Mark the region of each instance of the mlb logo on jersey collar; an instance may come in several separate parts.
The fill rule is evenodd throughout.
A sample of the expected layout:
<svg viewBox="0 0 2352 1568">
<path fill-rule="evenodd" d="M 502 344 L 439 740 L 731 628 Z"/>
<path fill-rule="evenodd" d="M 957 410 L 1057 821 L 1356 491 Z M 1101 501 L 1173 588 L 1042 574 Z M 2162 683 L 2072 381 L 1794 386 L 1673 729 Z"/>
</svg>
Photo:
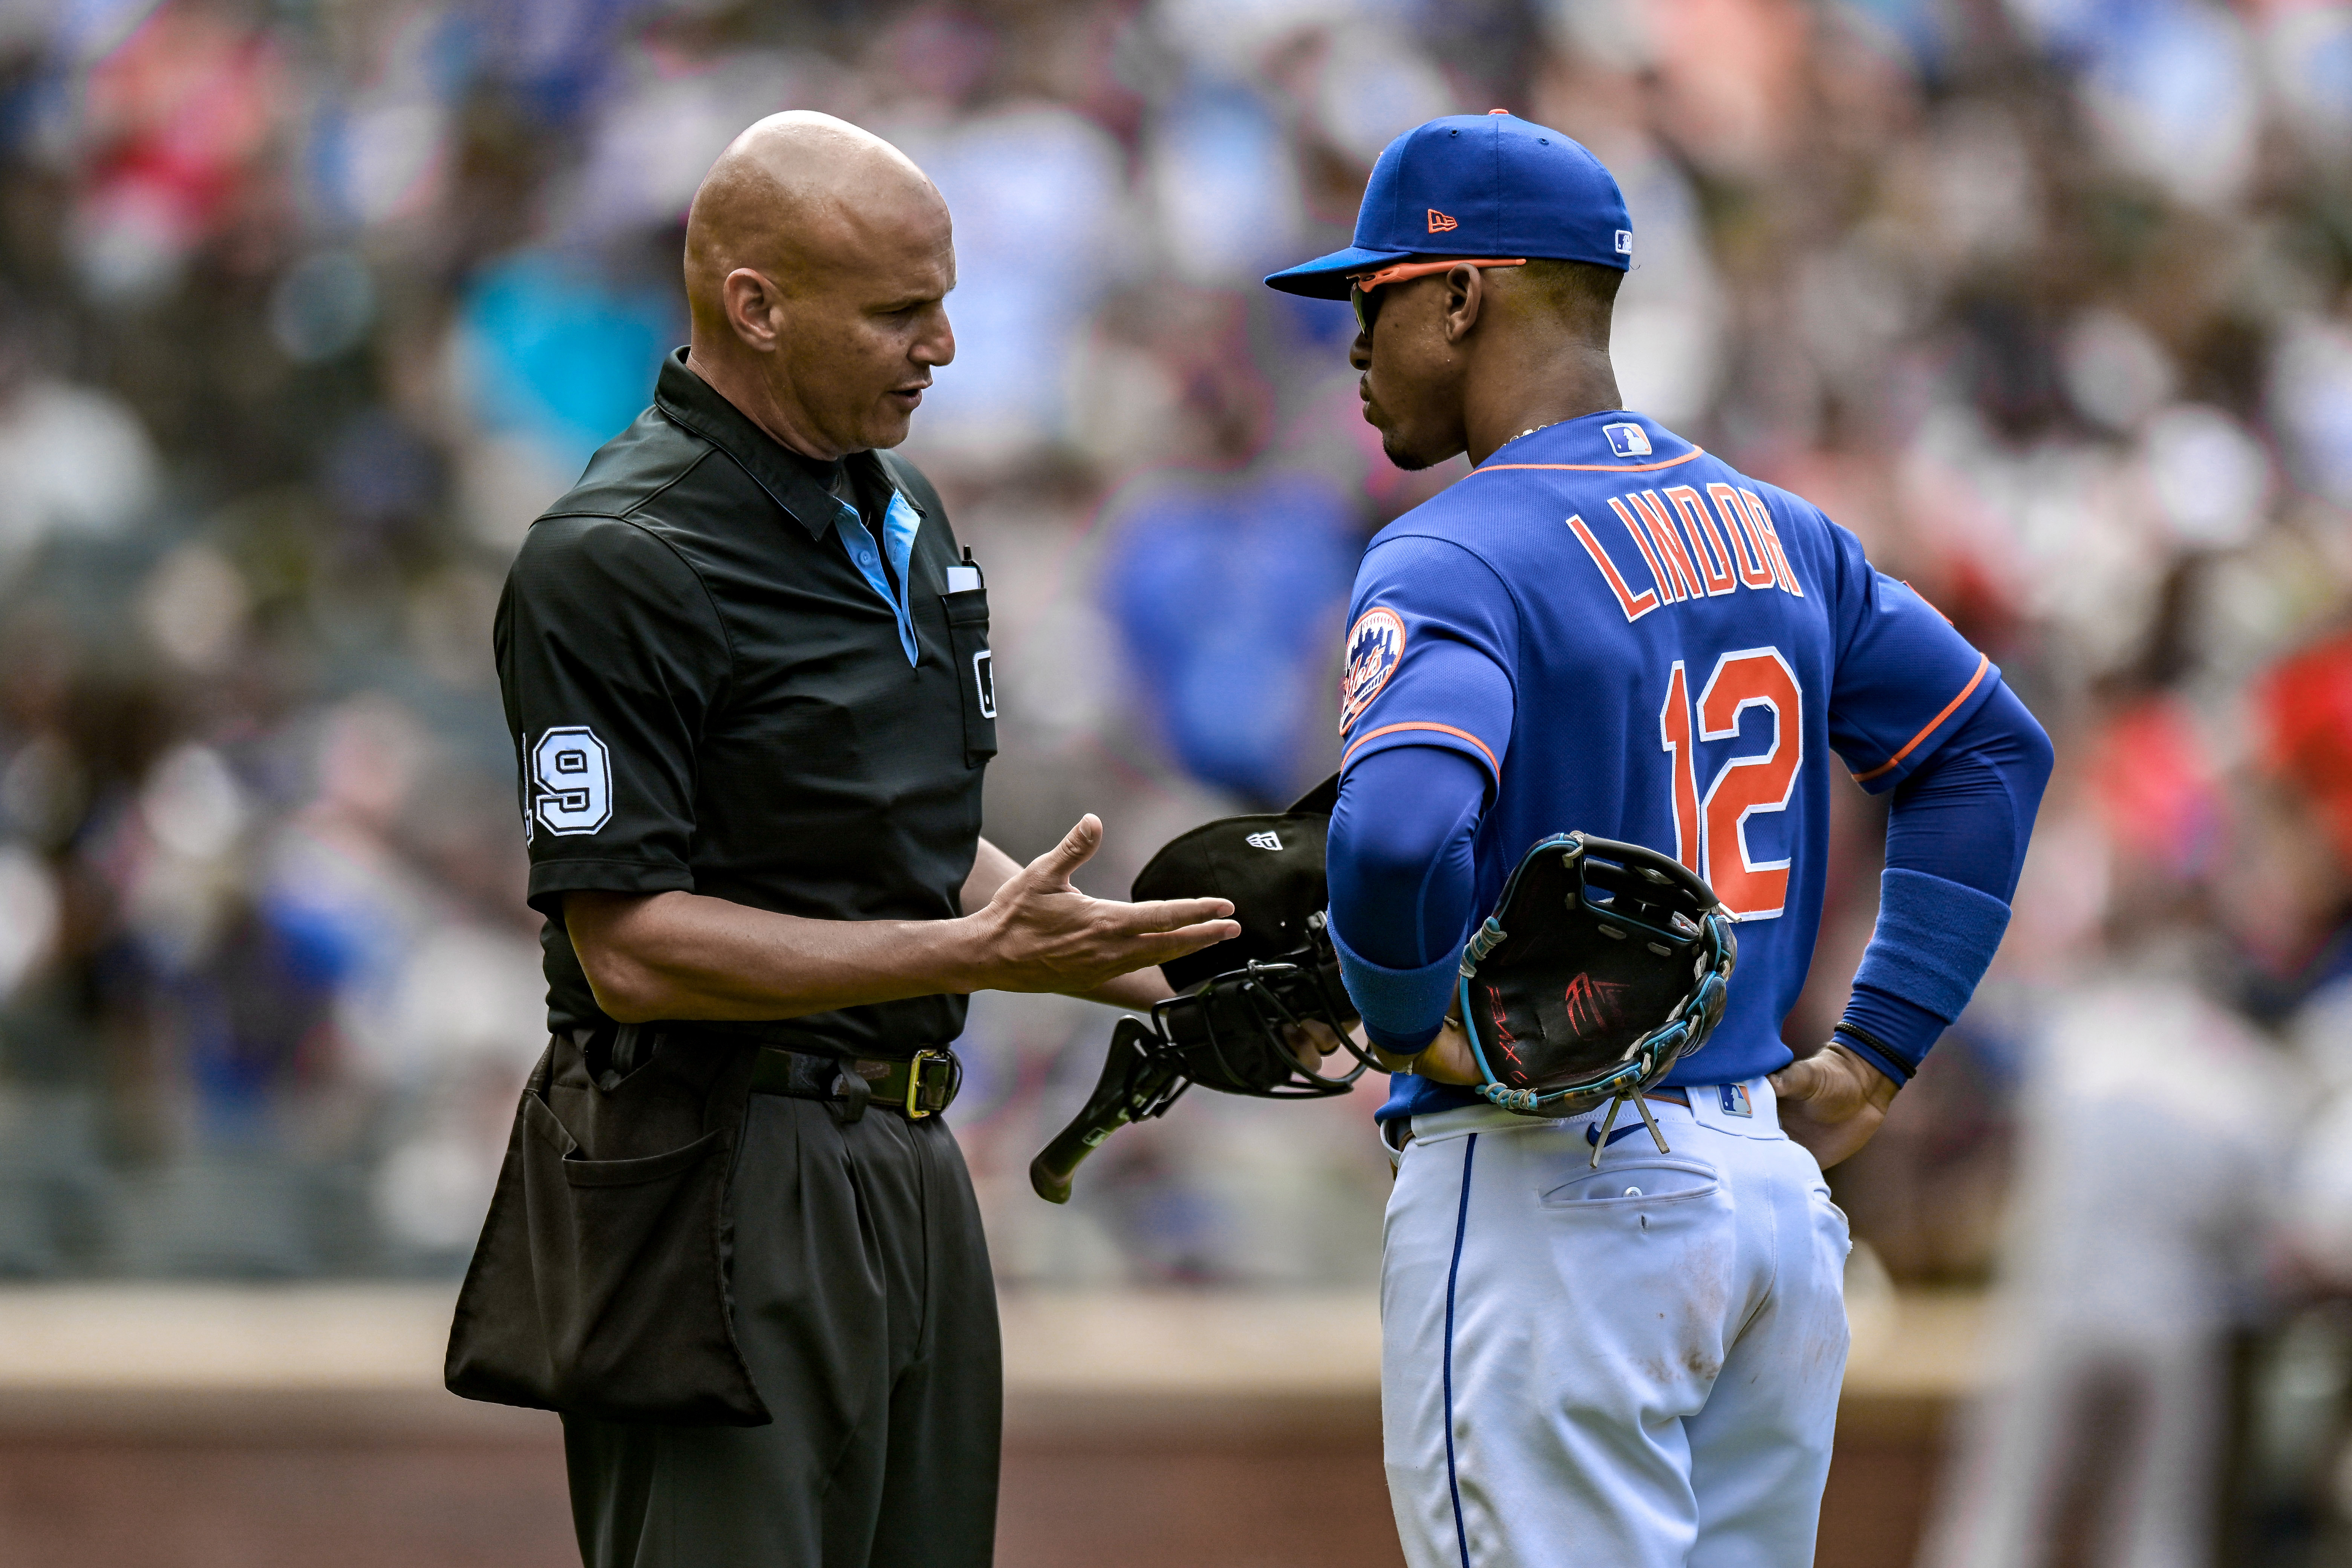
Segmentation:
<svg viewBox="0 0 2352 1568">
<path fill-rule="evenodd" d="M 1718 1086 L 1721 1109 L 1724 1114 L 1752 1119 L 1754 1112 L 1750 1093 L 1744 1083 L 1725 1083 Z"/>
<path fill-rule="evenodd" d="M 1602 426 L 1602 432 L 1614 454 L 1621 458 L 1646 457 L 1652 455 L 1654 449 L 1647 433 L 1638 425 L 1628 423 L 1614 423 Z"/>
</svg>

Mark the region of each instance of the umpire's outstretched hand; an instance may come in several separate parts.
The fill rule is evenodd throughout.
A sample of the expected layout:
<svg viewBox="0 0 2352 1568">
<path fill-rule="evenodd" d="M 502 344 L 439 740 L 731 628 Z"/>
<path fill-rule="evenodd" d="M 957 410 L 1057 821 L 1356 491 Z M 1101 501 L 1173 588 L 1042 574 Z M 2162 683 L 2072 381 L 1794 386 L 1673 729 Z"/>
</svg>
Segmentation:
<svg viewBox="0 0 2352 1568">
<path fill-rule="evenodd" d="M 1241 934 L 1229 900 L 1213 898 L 1129 903 L 1091 898 L 1073 885 L 1069 878 L 1101 845 L 1103 830 L 1098 817 L 1087 813 L 1057 845 L 1003 882 L 988 903 L 970 916 L 979 937 L 985 987 L 1011 991 L 1083 994 L 1130 972 L 1153 966 Z"/>
<path fill-rule="evenodd" d="M 1811 1152 L 1824 1171 L 1860 1151 L 1878 1130 L 1899 1085 L 1845 1047 L 1833 1043 L 1771 1075 L 1782 1128 L 1790 1137 Z"/>
</svg>

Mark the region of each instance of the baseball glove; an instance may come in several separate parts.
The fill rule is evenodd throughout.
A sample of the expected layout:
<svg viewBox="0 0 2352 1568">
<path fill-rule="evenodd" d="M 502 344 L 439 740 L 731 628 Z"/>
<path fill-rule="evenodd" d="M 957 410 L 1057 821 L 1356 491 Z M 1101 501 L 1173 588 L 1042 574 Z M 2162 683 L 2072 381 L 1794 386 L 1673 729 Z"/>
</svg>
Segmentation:
<svg viewBox="0 0 2352 1568">
<path fill-rule="evenodd" d="M 1603 1102 L 1630 1103 L 1650 1122 L 1640 1096 L 1662 1081 L 1682 1058 L 1700 1048 L 1722 1016 L 1738 947 L 1731 921 L 1706 882 L 1675 860 L 1643 847 L 1572 833 L 1546 839 L 1531 848 L 1507 880 L 1496 910 L 1465 945 L 1458 999 L 1487 1101 L 1516 1113 L 1554 1119 L 1583 1113 Z"/>
</svg>

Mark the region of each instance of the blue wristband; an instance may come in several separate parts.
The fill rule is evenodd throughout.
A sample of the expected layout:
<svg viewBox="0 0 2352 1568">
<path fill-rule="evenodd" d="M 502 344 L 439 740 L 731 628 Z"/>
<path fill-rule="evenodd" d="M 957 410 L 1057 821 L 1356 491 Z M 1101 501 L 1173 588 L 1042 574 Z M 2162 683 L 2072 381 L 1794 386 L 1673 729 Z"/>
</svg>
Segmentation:
<svg viewBox="0 0 2352 1568">
<path fill-rule="evenodd" d="M 1459 954 L 1455 952 L 1416 970 L 1398 970 L 1378 965 L 1352 952 L 1335 925 L 1329 928 L 1345 986 L 1364 1024 L 1368 1039 L 1386 1049 L 1402 1054 L 1419 1051 L 1433 1038 L 1444 1020 L 1459 971 Z"/>
<path fill-rule="evenodd" d="M 1891 867 L 1883 872 L 1881 902 L 1875 928 L 1853 982 L 1906 1000 L 1948 1025 L 1964 1010 L 1998 948 L 2011 916 L 2009 906 L 1996 897 L 1938 876 Z"/>
</svg>

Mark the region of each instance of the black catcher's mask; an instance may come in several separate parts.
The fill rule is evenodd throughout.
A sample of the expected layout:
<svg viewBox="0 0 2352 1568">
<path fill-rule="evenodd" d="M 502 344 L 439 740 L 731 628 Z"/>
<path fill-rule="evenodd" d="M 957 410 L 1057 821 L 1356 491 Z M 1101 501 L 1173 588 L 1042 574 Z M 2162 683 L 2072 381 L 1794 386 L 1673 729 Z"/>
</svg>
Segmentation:
<svg viewBox="0 0 2352 1568">
<path fill-rule="evenodd" d="M 1205 824 L 1169 842 L 1138 875 L 1131 892 L 1137 901 L 1221 896 L 1232 902 L 1242 934 L 1161 966 L 1176 995 L 1154 1005 L 1150 1021 L 1122 1019 L 1096 1090 L 1073 1123 L 1032 1163 L 1033 1186 L 1049 1201 L 1066 1202 L 1076 1164 L 1118 1125 L 1162 1114 L 1192 1082 L 1223 1092 L 1266 1098 L 1314 1098 L 1346 1093 L 1371 1061 L 1348 1037 L 1357 1016 L 1344 989 L 1328 927 L 1325 845 L 1337 788 L 1336 775 L 1280 814 L 1236 816 Z M 1336 1077 L 1304 1065 L 1317 1055 L 1301 1025 L 1318 1022 L 1339 1038 L 1352 1064 Z"/>
<path fill-rule="evenodd" d="M 1203 825 L 1169 842 L 1138 875 L 1131 892 L 1135 901 L 1219 896 L 1232 901 L 1242 934 L 1160 966 L 1176 995 L 1153 1006 L 1152 1026 L 1180 1057 L 1186 1079 L 1224 1092 L 1275 1098 L 1317 1097 L 1345 1092 L 1369 1063 L 1349 1044 L 1354 1063 L 1344 1076 L 1332 1079 L 1301 1065 L 1297 1026 L 1318 1021 L 1345 1043 L 1357 1017 L 1342 984 L 1328 926 L 1325 852 L 1333 786 L 1321 786 L 1284 814 L 1236 816 Z"/>
</svg>

